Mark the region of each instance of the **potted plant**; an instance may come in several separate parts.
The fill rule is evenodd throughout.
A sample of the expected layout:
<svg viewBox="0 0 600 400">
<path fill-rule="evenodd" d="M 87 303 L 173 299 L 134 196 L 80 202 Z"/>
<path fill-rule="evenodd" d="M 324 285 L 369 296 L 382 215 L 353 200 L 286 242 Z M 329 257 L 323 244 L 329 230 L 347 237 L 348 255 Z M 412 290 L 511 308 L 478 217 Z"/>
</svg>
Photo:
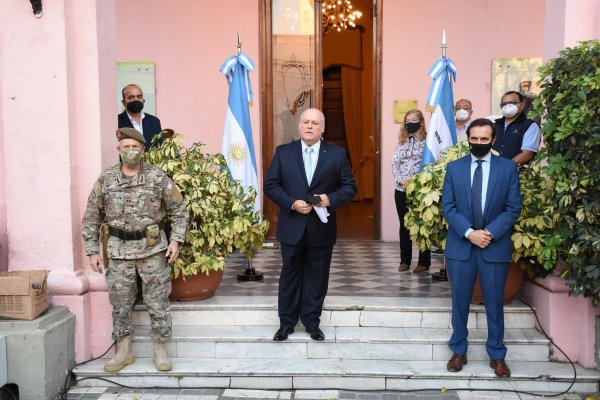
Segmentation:
<svg viewBox="0 0 600 400">
<path fill-rule="evenodd" d="M 239 181 L 232 179 L 228 171 L 226 162 L 222 154 L 207 154 L 203 152 L 203 143 L 195 143 L 187 149 L 183 144 L 182 137 L 179 133 L 174 135 L 161 141 L 158 136 L 154 138 L 151 148 L 145 155 L 145 161 L 162 168 L 173 180 L 182 193 L 190 214 L 190 222 L 185 241 L 181 248 L 179 257 L 172 265 L 173 288 L 171 300 L 198 300 L 212 296 L 215 290 L 197 288 L 198 284 L 190 280 L 195 277 L 210 278 L 219 285 L 226 258 L 237 249 L 250 260 L 257 249 L 261 248 L 269 224 L 259 211 L 254 210 L 255 189 L 245 193 Z M 177 293 L 178 289 L 182 289 L 185 293 Z"/>
<path fill-rule="evenodd" d="M 519 271 L 524 270 L 529 277 L 545 276 L 553 269 L 556 263 L 558 238 L 554 228 L 558 216 L 552 212 L 550 195 L 554 189 L 554 182 L 543 176 L 540 162 L 536 161 L 520 169 L 520 184 L 523 207 L 512 234 L 514 267 L 509 270 L 509 281 L 513 280 L 517 288 L 513 289 L 507 286 L 505 302 L 510 302 L 519 289 L 522 276 Z M 448 227 L 442 212 L 442 188 L 447 164 L 468 154 L 470 149 L 465 141 L 443 151 L 439 160 L 426 166 L 424 170 L 409 180 L 406 189 L 409 211 L 405 217 L 405 223 L 409 228 L 412 238 L 423 251 L 433 245 L 444 248 Z M 479 302 L 478 298 L 473 302 Z"/>
<path fill-rule="evenodd" d="M 555 222 L 556 240 L 558 244 L 558 256 L 565 267 L 561 274 L 570 289 L 570 295 L 583 295 L 591 298 L 593 305 L 600 304 L 600 156 L 600 44 L 598 40 L 580 42 L 578 46 L 562 50 L 557 58 L 552 59 L 540 68 L 540 76 L 544 78 L 541 84 L 542 90 L 534 101 L 534 116 L 540 116 L 545 120 L 542 129 L 546 151 L 540 156 L 544 160 L 543 175 L 554 184 L 554 189 L 549 195 L 549 212 L 559 216 Z"/>
</svg>

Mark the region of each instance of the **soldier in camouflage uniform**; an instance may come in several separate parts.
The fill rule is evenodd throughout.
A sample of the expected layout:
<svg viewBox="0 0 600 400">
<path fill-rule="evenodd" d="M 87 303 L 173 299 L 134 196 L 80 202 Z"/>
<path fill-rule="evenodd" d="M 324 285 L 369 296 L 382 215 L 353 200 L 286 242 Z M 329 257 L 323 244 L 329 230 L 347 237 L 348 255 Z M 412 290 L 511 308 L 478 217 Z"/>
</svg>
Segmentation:
<svg viewBox="0 0 600 400">
<path fill-rule="evenodd" d="M 170 178 L 160 168 L 141 162 L 145 141 L 144 137 L 134 128 L 121 128 L 116 132 L 119 142 L 118 149 L 122 162 L 104 171 L 95 183 L 89 196 L 83 222 L 83 238 L 92 269 L 97 272 L 102 272 L 103 261 L 99 253 L 101 231 L 109 237 L 102 239 L 105 245 L 104 256 L 108 259 L 106 277 L 110 301 L 113 307 L 113 337 L 117 342 L 117 353 L 103 368 L 108 372 L 116 372 L 135 361 L 131 348 L 131 336 L 133 332 L 131 313 L 136 300 L 138 275 L 142 282 L 142 295 L 151 319 L 151 336 L 154 341 L 154 364 L 159 371 L 169 371 L 172 366 L 166 352 L 165 342 L 171 338 L 171 320 L 168 297 L 171 291 L 171 277 L 167 262 L 174 263 L 179 253 L 179 244 L 184 242 L 189 215 L 181 194 Z M 171 226 L 170 238 L 166 236 L 163 223 L 165 216 L 169 219 Z"/>
</svg>

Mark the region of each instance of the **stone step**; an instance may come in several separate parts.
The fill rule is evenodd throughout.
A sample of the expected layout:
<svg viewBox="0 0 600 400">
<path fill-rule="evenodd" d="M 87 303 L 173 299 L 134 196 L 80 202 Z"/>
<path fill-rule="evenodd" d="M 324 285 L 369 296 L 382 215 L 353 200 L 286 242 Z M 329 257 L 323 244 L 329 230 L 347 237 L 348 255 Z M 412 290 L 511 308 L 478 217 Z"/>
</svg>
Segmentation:
<svg viewBox="0 0 600 400">
<path fill-rule="evenodd" d="M 74 371 L 81 384 L 89 386 L 105 386 L 116 383 L 133 387 L 151 386 L 180 388 L 211 387 L 227 388 L 294 389 L 398 390 L 427 389 L 459 389 L 516 390 L 541 393 L 560 392 L 568 388 L 575 375 L 572 366 L 568 363 L 516 361 L 509 362 L 513 377 L 505 379 L 496 378 L 487 361 L 470 361 L 460 373 L 451 373 L 446 371 L 446 361 L 409 361 L 338 359 L 309 359 L 305 360 L 264 358 L 246 359 L 182 358 L 173 360 L 173 370 L 168 372 L 157 372 L 150 358 L 137 358 L 135 362 L 116 374 L 103 372 L 104 360 L 96 360 L 76 367 Z M 599 371 L 585 369 L 575 363 L 577 378 L 569 392 L 589 393 L 598 391 Z"/>
<path fill-rule="evenodd" d="M 172 357 L 233 358 L 254 358 L 258 354 L 264 357 L 279 359 L 347 359 L 416 360 L 448 360 L 452 355 L 447 345 L 451 333 L 451 329 L 419 328 L 342 327 L 323 327 L 326 338 L 323 342 L 314 342 L 300 325 L 286 342 L 273 342 L 272 337 L 279 326 L 203 326 L 175 325 L 173 329 L 173 338 L 167 345 L 169 353 Z M 532 361 L 549 361 L 549 342 L 538 330 L 531 328 L 524 329 L 506 329 L 505 334 L 505 343 L 509 349 L 507 360 Z M 473 360 L 488 360 L 485 348 L 487 329 L 471 329 L 469 333 L 469 358 Z M 137 326 L 133 340 L 134 355 L 144 357 L 152 357 L 153 348 L 149 326 Z"/>
<path fill-rule="evenodd" d="M 451 305 L 449 299 L 437 298 L 355 298 L 344 296 L 327 296 L 321 319 L 321 327 L 332 326 L 434 328 L 450 328 Z M 196 325 L 201 326 L 226 325 L 249 326 L 280 325 L 277 313 L 277 298 L 273 296 L 240 297 L 228 296 L 220 296 L 198 302 L 180 303 L 171 303 L 171 312 L 174 325 Z M 504 307 L 506 328 L 535 328 L 535 318 L 529 307 L 516 300 Z M 484 305 L 472 305 L 468 325 L 469 329 L 487 329 L 487 324 Z M 149 317 L 144 305 L 135 305 L 133 316 L 133 325 L 149 325 Z"/>
</svg>

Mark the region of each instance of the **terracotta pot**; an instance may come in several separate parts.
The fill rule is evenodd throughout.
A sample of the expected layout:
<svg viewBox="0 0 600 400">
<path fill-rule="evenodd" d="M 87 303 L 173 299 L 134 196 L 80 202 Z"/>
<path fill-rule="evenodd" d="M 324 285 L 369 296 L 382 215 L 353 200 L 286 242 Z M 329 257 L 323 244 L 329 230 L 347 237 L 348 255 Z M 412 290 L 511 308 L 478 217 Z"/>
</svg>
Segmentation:
<svg viewBox="0 0 600 400">
<path fill-rule="evenodd" d="M 524 275 L 524 273 L 519 264 L 512 262 L 509 265 L 508 274 L 504 292 L 504 304 L 510 304 L 518 294 L 522 286 Z M 472 297 L 471 304 L 483 304 L 484 300 L 483 293 L 480 285 L 479 278 L 477 278 L 475 284 Z"/>
<path fill-rule="evenodd" d="M 182 301 L 180 302 L 203 300 L 212 297 L 219 286 L 223 276 L 223 271 L 213 271 L 208 275 L 200 273 L 200 274 L 185 277 L 185 280 L 181 277 L 172 280 L 172 290 L 169 299 L 172 301 Z"/>
</svg>

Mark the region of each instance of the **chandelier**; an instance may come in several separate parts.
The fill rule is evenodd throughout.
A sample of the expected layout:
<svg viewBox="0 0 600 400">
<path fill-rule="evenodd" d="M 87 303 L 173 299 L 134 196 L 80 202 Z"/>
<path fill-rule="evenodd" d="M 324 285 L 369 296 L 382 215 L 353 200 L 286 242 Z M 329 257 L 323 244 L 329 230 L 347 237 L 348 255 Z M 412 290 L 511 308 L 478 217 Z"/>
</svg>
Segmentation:
<svg viewBox="0 0 600 400">
<path fill-rule="evenodd" d="M 352 29 L 356 27 L 355 20 L 359 19 L 362 15 L 362 11 L 354 10 L 350 0 L 323 0 L 322 9 L 322 30 L 324 34 L 329 33 L 335 30 L 339 32 L 343 29 Z"/>
</svg>

